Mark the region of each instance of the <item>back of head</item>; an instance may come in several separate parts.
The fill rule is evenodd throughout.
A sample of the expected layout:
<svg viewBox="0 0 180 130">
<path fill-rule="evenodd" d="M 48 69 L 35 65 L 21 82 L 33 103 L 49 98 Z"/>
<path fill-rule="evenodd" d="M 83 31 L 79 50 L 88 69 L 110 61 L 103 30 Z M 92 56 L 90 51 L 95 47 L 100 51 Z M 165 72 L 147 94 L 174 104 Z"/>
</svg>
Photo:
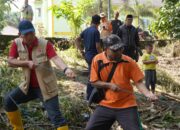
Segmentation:
<svg viewBox="0 0 180 130">
<path fill-rule="evenodd" d="M 28 0 L 25 0 L 24 4 L 27 5 L 28 5 Z"/>
<path fill-rule="evenodd" d="M 96 14 L 97 15 L 93 15 L 92 18 L 92 23 L 97 25 L 100 24 L 101 17 L 100 16 Z"/>
<path fill-rule="evenodd" d="M 153 44 L 152 43 L 148 43 L 144 46 L 147 47 L 153 47 Z"/>
<path fill-rule="evenodd" d="M 114 14 L 115 17 L 118 17 L 119 16 L 119 12 L 117 10 Z"/>
<path fill-rule="evenodd" d="M 126 20 L 128 18 L 132 18 L 133 20 L 133 15 L 132 14 L 128 14 L 126 17 Z"/>
</svg>

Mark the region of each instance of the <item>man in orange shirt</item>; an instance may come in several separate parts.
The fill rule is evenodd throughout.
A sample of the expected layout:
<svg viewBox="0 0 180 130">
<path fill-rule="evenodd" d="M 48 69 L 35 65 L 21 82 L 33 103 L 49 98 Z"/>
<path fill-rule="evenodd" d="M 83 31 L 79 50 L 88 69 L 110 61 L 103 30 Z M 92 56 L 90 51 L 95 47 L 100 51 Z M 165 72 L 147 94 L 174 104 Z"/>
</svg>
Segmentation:
<svg viewBox="0 0 180 130">
<path fill-rule="evenodd" d="M 105 52 L 99 54 L 94 57 L 91 68 L 91 73 L 90 80 L 93 85 L 94 86 L 100 89 L 105 89 L 105 98 L 100 101 L 99 105 L 96 109 L 89 121 L 87 125 L 85 130 L 109 130 L 116 119 L 124 130 L 142 130 L 138 116 L 137 105 L 136 100 L 130 80 L 133 80 L 138 90 L 148 98 L 151 100 L 155 100 L 158 98 L 146 88 L 143 82 L 144 76 L 135 61 L 129 57 L 122 54 L 124 46 L 121 40 L 117 35 L 112 34 L 104 40 Z M 110 82 L 106 82 L 107 79 L 113 65 L 113 64 L 119 62 L 117 66 L 113 76 Z M 103 61 L 103 65 L 109 63 L 109 66 L 104 67 L 98 75 L 98 63 L 99 59 Z"/>
</svg>

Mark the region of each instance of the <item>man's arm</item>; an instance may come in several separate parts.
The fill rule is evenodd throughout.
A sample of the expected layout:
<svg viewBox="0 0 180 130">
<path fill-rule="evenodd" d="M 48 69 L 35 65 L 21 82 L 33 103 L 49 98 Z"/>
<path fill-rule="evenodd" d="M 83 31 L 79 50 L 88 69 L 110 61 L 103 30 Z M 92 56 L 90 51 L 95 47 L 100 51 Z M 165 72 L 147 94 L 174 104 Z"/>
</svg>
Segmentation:
<svg viewBox="0 0 180 130">
<path fill-rule="evenodd" d="M 157 96 L 150 92 L 146 87 L 142 80 L 141 80 L 136 83 L 135 84 L 138 90 L 144 95 L 151 100 L 157 100 L 158 99 Z"/>
<path fill-rule="evenodd" d="M 120 89 L 118 85 L 111 83 L 98 80 L 99 81 L 91 82 L 91 84 L 97 88 L 112 89 L 110 90 L 116 91 L 120 91 Z"/>
<path fill-rule="evenodd" d="M 133 62 L 129 62 L 132 64 L 128 64 L 131 66 L 129 66 L 130 70 L 130 76 L 131 78 L 134 82 L 138 90 L 144 95 L 148 98 L 152 99 L 150 100 L 155 100 L 158 98 L 148 90 L 143 82 L 144 76 L 137 63 Z"/>
<path fill-rule="evenodd" d="M 67 77 L 74 78 L 76 77 L 74 76 L 76 76 L 74 72 L 69 68 L 68 67 L 64 62 L 59 56 L 55 56 L 52 58 L 51 59 L 58 69 L 63 70 Z"/>
<path fill-rule="evenodd" d="M 118 35 L 121 39 L 122 37 L 122 32 L 120 26 L 117 31 L 117 34 L 115 35 Z"/>
<path fill-rule="evenodd" d="M 34 61 L 22 61 L 12 57 L 9 57 L 8 60 L 8 65 L 11 67 L 15 67 L 13 68 L 20 67 L 27 67 L 31 69 L 36 66 L 35 65 L 33 62 Z"/>
<path fill-rule="evenodd" d="M 96 48 L 99 54 L 100 52 L 101 54 L 102 50 L 100 43 L 98 43 L 100 42 L 96 43 Z"/>
<path fill-rule="evenodd" d="M 77 50 L 80 50 L 81 54 L 84 55 L 84 48 L 82 46 L 82 40 L 80 36 L 76 39 L 75 44 L 77 45 L 75 46 L 79 49 Z"/>
<path fill-rule="evenodd" d="M 136 46 L 139 47 L 140 47 L 139 41 L 140 39 L 139 40 L 138 30 L 136 28 L 135 40 Z"/>
<path fill-rule="evenodd" d="M 16 68 L 17 67 L 29 67 L 31 69 L 35 66 L 33 62 L 31 61 L 26 60 L 24 61 L 16 59 L 20 56 L 18 56 L 17 46 L 15 42 L 13 41 L 9 50 L 9 54 L 8 59 L 7 61 L 9 66 L 12 67 Z"/>
<path fill-rule="evenodd" d="M 98 30 L 97 30 L 94 35 L 95 35 L 96 48 L 99 54 L 100 53 L 103 51 L 101 47 L 100 40 L 100 34 Z"/>
<path fill-rule="evenodd" d="M 67 66 L 62 59 L 58 56 L 55 56 L 52 58 L 51 59 L 58 69 L 62 70 L 63 71 L 66 67 L 67 69 Z"/>
</svg>

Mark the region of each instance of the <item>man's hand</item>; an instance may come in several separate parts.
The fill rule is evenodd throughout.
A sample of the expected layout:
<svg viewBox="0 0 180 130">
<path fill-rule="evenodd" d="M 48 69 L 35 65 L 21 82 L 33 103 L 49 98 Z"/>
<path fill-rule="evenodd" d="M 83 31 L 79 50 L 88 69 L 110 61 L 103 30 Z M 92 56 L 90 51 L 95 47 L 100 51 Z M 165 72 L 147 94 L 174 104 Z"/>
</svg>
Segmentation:
<svg viewBox="0 0 180 130">
<path fill-rule="evenodd" d="M 110 89 L 115 92 L 119 92 L 120 90 L 119 86 L 115 84 L 111 83 L 110 82 L 109 87 Z"/>
<path fill-rule="evenodd" d="M 74 72 L 69 68 L 65 71 L 65 75 L 70 78 L 73 78 L 73 80 L 76 76 Z"/>
<path fill-rule="evenodd" d="M 85 57 L 85 52 L 82 50 L 80 50 L 81 55 L 84 57 Z"/>
<path fill-rule="evenodd" d="M 37 65 L 32 61 L 27 61 L 27 66 L 28 64 L 29 69 L 32 69 L 36 67 Z"/>
<path fill-rule="evenodd" d="M 154 94 L 150 92 L 146 95 L 146 96 L 149 100 L 154 101 L 158 99 L 158 97 Z"/>
<path fill-rule="evenodd" d="M 145 96 L 150 100 L 154 101 L 158 99 L 158 97 L 154 94 L 148 90 L 143 82 L 143 80 L 138 81 L 137 83 L 135 83 L 138 90 Z"/>
</svg>

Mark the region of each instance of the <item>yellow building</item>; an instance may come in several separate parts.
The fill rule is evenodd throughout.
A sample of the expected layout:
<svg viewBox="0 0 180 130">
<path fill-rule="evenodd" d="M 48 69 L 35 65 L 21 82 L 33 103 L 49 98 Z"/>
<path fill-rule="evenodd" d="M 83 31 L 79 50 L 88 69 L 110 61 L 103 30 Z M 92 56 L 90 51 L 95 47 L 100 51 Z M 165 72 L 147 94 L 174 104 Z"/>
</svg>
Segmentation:
<svg viewBox="0 0 180 130">
<path fill-rule="evenodd" d="M 48 37 L 66 37 L 66 38 L 71 36 L 71 30 L 67 22 L 64 18 L 59 18 L 59 19 L 54 16 L 51 10 L 48 9 L 53 5 L 60 5 L 60 4 L 62 0 L 35 0 L 33 4 L 34 16 L 34 18 L 33 23 L 34 23 L 36 27 L 37 33 L 39 33 L 39 35 L 44 35 Z"/>
</svg>

